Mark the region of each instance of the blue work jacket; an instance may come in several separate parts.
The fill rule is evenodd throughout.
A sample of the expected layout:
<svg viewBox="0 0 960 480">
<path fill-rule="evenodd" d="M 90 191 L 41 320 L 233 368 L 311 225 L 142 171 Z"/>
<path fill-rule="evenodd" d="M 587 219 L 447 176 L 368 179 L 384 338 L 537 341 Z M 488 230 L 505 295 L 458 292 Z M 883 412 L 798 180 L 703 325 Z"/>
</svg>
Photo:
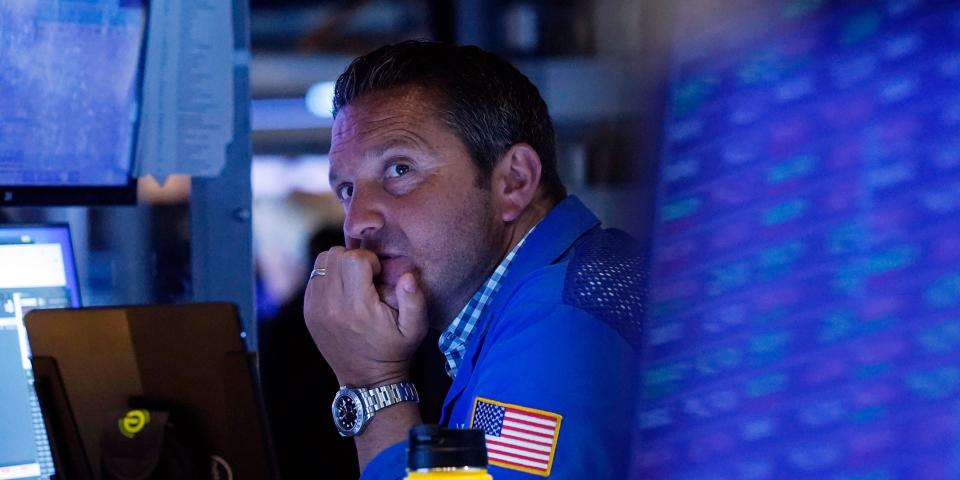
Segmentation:
<svg viewBox="0 0 960 480">
<path fill-rule="evenodd" d="M 449 426 L 483 428 L 488 434 L 489 471 L 495 480 L 542 478 L 565 479 L 609 479 L 626 477 L 631 450 L 637 360 L 635 350 L 641 318 L 643 279 L 636 241 L 619 231 L 600 229 L 600 222 L 576 197 L 570 196 L 554 207 L 529 236 L 511 264 L 500 289 L 483 314 L 443 405 L 442 423 Z M 368 464 L 361 478 L 365 480 L 398 479 L 405 477 L 406 441 L 385 449 Z M 507 444 L 496 443 L 502 434 Z"/>
</svg>

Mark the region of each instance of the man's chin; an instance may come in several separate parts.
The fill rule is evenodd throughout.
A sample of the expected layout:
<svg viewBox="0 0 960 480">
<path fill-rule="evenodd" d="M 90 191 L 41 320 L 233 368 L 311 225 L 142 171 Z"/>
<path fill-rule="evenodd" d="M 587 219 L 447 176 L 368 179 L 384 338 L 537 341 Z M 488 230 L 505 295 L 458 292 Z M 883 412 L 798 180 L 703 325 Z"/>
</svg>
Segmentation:
<svg viewBox="0 0 960 480">
<path fill-rule="evenodd" d="M 394 309 L 398 311 L 399 307 L 395 287 L 396 286 L 391 285 L 379 284 L 376 287 L 380 298 L 382 302 L 388 305 Z"/>
</svg>

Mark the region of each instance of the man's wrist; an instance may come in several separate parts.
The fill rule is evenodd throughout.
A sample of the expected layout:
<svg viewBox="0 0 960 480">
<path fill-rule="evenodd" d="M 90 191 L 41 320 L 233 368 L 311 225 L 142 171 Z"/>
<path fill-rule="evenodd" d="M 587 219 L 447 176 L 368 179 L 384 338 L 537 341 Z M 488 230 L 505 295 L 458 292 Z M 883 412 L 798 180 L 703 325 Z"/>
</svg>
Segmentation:
<svg viewBox="0 0 960 480">
<path fill-rule="evenodd" d="M 342 386 L 334 397 L 332 408 L 334 424 L 342 436 L 357 436 L 361 434 L 380 411 L 401 403 L 410 402 L 419 403 L 419 396 L 414 385 L 406 380 L 375 387 L 364 387 Z"/>
<path fill-rule="evenodd" d="M 369 375 L 362 375 L 338 376 L 338 381 L 341 386 L 347 386 L 353 388 L 374 388 L 386 385 L 390 385 L 402 382 L 409 382 L 411 377 L 408 371 L 401 373 L 390 373 Z"/>
<path fill-rule="evenodd" d="M 410 375 L 401 375 L 403 376 L 390 377 L 382 380 L 376 381 L 368 385 L 365 385 L 366 388 L 376 388 L 381 386 L 397 384 L 403 382 L 410 382 Z"/>
</svg>

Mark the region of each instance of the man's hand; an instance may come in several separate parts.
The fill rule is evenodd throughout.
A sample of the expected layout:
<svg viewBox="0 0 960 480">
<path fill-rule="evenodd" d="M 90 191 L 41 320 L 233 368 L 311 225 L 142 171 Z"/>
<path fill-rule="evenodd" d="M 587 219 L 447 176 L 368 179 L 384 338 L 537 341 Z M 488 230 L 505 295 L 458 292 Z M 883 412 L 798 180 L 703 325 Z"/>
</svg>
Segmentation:
<svg viewBox="0 0 960 480">
<path fill-rule="evenodd" d="M 315 268 L 325 269 L 325 275 L 311 279 L 306 289 L 304 309 L 306 324 L 316 345 L 336 374 L 341 385 L 357 387 L 370 387 L 409 379 L 409 369 L 414 353 L 426 334 L 427 322 L 425 298 L 413 274 L 408 272 L 401 276 L 395 287 L 398 309 L 394 309 L 382 301 L 374 284 L 374 277 L 380 273 L 380 263 L 376 255 L 369 250 L 335 247 L 317 256 Z"/>
</svg>

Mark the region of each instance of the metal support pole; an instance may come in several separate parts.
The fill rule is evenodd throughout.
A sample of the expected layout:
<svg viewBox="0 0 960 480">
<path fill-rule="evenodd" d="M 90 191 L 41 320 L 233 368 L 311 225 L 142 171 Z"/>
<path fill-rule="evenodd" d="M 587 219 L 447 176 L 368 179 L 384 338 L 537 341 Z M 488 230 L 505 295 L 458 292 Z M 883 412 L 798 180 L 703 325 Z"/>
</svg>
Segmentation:
<svg viewBox="0 0 960 480">
<path fill-rule="evenodd" d="M 195 301 L 229 301 L 237 305 L 247 336 L 247 345 L 252 350 L 257 348 L 256 322 L 254 304 L 254 276 L 251 220 L 252 216 L 249 60 L 250 56 L 249 23 L 249 4 L 242 0 L 233 0 L 234 59 L 234 136 L 227 148 L 227 163 L 219 177 L 206 179 L 198 178 L 193 180 L 191 195 L 191 223 L 193 283 Z"/>
</svg>

